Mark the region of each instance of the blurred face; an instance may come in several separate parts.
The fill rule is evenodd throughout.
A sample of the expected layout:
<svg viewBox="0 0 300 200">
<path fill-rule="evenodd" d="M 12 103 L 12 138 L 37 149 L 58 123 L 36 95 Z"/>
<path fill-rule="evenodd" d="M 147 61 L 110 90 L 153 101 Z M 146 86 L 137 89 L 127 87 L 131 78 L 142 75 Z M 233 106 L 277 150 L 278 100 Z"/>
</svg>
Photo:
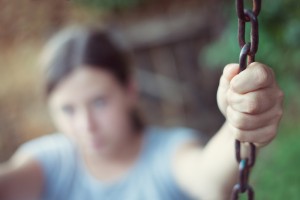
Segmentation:
<svg viewBox="0 0 300 200">
<path fill-rule="evenodd" d="M 49 97 L 49 107 L 53 120 L 59 131 L 63 132 L 73 139 L 84 152 L 90 154 L 108 153 L 119 148 L 134 135 L 131 124 L 131 119 L 129 114 L 136 105 L 136 91 L 131 83 L 126 87 L 122 86 L 110 72 L 103 70 L 90 67 L 82 67 L 77 69 L 61 81 Z"/>
</svg>

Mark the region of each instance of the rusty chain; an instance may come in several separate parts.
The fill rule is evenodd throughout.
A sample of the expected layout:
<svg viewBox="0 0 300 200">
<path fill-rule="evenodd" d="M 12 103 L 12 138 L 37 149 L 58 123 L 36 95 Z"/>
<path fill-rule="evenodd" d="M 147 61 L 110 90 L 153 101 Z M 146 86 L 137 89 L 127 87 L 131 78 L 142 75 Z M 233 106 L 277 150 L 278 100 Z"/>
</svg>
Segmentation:
<svg viewBox="0 0 300 200">
<path fill-rule="evenodd" d="M 236 0 L 236 8 L 238 19 L 238 39 L 241 50 L 239 60 L 240 71 L 244 70 L 249 64 L 255 61 L 255 55 L 258 49 L 259 40 L 258 25 L 258 20 L 257 18 L 260 12 L 261 8 L 261 0 L 252 0 L 252 9 L 244 9 L 244 0 Z M 256 149 L 255 144 L 249 143 L 249 154 L 246 158 L 242 158 L 241 153 L 241 145 L 244 144 L 237 140 L 236 139 L 235 144 L 236 159 L 239 164 L 239 182 L 233 187 L 232 192 L 231 200 L 238 200 L 241 193 L 247 193 L 248 200 L 254 200 L 254 191 L 252 187 L 248 182 L 250 172 L 255 163 L 256 157 Z M 246 42 L 245 35 L 246 23 L 251 22 L 251 27 L 250 42 Z"/>
</svg>

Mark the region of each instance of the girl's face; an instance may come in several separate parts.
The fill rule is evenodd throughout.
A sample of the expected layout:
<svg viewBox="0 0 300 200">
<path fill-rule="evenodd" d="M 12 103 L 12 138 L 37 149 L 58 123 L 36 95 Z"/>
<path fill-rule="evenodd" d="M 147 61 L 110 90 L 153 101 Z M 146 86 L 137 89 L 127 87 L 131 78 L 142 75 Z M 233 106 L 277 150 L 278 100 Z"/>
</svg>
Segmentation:
<svg viewBox="0 0 300 200">
<path fill-rule="evenodd" d="M 49 106 L 51 115 L 58 130 L 66 134 L 74 140 L 85 153 L 91 154 L 108 153 L 115 150 L 120 147 L 129 140 L 132 135 L 132 126 L 130 113 L 136 105 L 136 90 L 132 82 L 126 87 L 122 86 L 110 72 L 100 69 L 85 66 L 77 69 L 60 82 L 52 93 L 49 98 Z"/>
</svg>

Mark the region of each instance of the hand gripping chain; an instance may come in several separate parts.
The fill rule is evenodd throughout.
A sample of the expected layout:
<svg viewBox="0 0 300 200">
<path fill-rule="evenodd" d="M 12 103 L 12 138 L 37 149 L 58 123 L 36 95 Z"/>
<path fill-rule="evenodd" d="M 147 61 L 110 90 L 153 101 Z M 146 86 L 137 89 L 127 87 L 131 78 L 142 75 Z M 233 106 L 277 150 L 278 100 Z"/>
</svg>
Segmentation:
<svg viewBox="0 0 300 200">
<path fill-rule="evenodd" d="M 253 6 L 251 10 L 244 8 L 244 0 L 236 0 L 236 8 L 238 19 L 238 39 L 241 50 L 239 60 L 240 71 L 244 70 L 249 64 L 255 61 L 255 55 L 258 49 L 259 38 L 258 27 L 258 20 L 257 18 L 260 12 L 261 8 L 261 0 L 252 0 Z M 254 144 L 250 143 L 249 148 L 250 152 L 247 158 L 242 158 L 241 153 L 241 145 L 243 145 L 240 141 L 236 140 L 235 145 L 236 159 L 239 164 L 239 182 L 234 186 L 232 191 L 231 200 L 239 200 L 239 195 L 246 192 L 247 194 L 248 200 L 254 200 L 254 191 L 252 187 L 248 182 L 250 172 L 255 163 L 256 155 L 256 148 Z M 245 42 L 245 29 L 248 22 L 252 23 L 251 24 L 250 42 Z"/>
</svg>

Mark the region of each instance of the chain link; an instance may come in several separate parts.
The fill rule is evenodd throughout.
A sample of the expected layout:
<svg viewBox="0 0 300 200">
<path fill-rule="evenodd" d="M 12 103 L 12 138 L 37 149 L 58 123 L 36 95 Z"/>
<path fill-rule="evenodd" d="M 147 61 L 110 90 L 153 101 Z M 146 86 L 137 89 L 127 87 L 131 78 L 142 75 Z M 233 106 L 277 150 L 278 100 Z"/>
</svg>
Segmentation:
<svg viewBox="0 0 300 200">
<path fill-rule="evenodd" d="M 251 63 L 255 61 L 255 54 L 257 53 L 259 41 L 259 32 L 258 20 L 257 18 L 260 12 L 261 8 L 261 0 L 252 0 L 252 9 L 244 9 L 244 0 L 236 0 L 236 8 L 238 19 L 238 37 L 239 45 L 241 49 L 240 53 L 239 60 L 240 71 L 242 71 Z M 236 139 L 235 144 L 236 159 L 239 164 L 239 182 L 233 187 L 232 192 L 231 200 L 239 200 L 239 195 L 243 193 L 247 193 L 248 200 L 254 200 L 254 191 L 252 187 L 248 182 L 250 172 L 255 163 L 256 157 L 256 148 L 253 143 L 249 143 L 249 154 L 246 158 L 242 158 L 241 153 L 241 145 L 245 145 Z M 251 24 L 250 42 L 246 42 L 245 37 L 246 22 L 250 22 Z"/>
</svg>

